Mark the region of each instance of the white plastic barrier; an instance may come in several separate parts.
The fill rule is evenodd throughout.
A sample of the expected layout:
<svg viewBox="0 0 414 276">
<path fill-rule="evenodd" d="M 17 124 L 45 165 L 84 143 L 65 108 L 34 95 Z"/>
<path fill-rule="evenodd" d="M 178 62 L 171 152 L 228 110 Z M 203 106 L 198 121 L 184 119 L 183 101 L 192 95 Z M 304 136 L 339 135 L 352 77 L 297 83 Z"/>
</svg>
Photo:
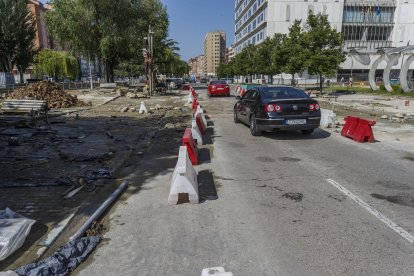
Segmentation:
<svg viewBox="0 0 414 276">
<path fill-rule="evenodd" d="M 321 109 L 321 116 L 320 127 L 323 128 L 331 128 L 335 127 L 336 123 L 336 117 L 335 113 L 331 110 Z"/>
<path fill-rule="evenodd" d="M 192 104 L 194 98 L 192 94 L 191 90 L 190 90 L 187 102 L 188 104 Z"/>
<path fill-rule="evenodd" d="M 0 261 L 4 260 L 22 246 L 24 242 L 30 231 L 31 227 L 35 222 L 35 220 L 29 219 L 21 215 L 14 212 L 11 209 L 7 208 L 0 211 Z"/>
<path fill-rule="evenodd" d="M 198 105 L 197 109 L 194 115 L 194 118 L 196 118 L 198 114 L 201 114 L 201 117 L 204 125 L 207 127 L 207 122 L 204 112 L 203 108 L 199 105 Z"/>
<path fill-rule="evenodd" d="M 210 275 L 217 276 L 233 276 L 233 273 L 231 272 L 225 272 L 225 269 L 222 267 L 214 267 L 210 268 L 206 268 L 202 270 L 202 272 L 201 276 L 212 276 Z"/>
<path fill-rule="evenodd" d="M 140 109 L 139 110 L 139 114 L 143 114 L 148 113 L 147 108 L 145 106 L 144 102 L 141 102 Z"/>
<path fill-rule="evenodd" d="M 192 120 L 192 125 L 191 129 L 193 138 L 194 139 L 196 140 L 198 145 L 203 145 L 203 140 L 202 135 L 198 127 L 195 119 Z"/>
<path fill-rule="evenodd" d="M 177 204 L 179 195 L 184 193 L 188 194 L 189 201 L 193 204 L 199 203 L 198 186 L 197 173 L 193 167 L 188 155 L 186 146 L 180 146 L 178 160 L 174 171 L 169 194 L 168 199 L 168 204 L 172 205 Z"/>
</svg>

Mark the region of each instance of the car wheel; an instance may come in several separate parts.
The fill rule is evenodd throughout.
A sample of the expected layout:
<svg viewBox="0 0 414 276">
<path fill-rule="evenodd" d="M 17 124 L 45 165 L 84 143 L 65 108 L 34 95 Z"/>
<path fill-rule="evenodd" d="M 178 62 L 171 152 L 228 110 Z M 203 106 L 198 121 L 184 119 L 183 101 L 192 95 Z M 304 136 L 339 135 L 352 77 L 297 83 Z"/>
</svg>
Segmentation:
<svg viewBox="0 0 414 276">
<path fill-rule="evenodd" d="M 254 114 L 253 113 L 250 117 L 250 131 L 253 136 L 259 136 L 261 135 L 261 131 L 258 130 L 256 119 Z"/>
<path fill-rule="evenodd" d="M 302 134 L 309 134 L 313 133 L 314 129 L 309 129 L 305 130 L 301 130 Z"/>
<path fill-rule="evenodd" d="M 234 110 L 234 123 L 240 123 L 240 121 L 237 114 L 236 110 Z"/>
<path fill-rule="evenodd" d="M 230 93 L 229 93 L 225 96 L 230 97 Z"/>
</svg>

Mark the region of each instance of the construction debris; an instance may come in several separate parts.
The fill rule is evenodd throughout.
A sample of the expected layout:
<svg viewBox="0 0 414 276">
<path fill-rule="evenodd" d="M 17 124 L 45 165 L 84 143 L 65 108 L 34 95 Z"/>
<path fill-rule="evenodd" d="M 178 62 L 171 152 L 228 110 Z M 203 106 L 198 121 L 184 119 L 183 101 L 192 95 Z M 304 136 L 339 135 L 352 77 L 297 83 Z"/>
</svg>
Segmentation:
<svg viewBox="0 0 414 276">
<path fill-rule="evenodd" d="M 92 104 L 86 103 L 82 101 L 78 100 L 76 96 L 73 96 L 67 93 L 63 90 L 55 83 L 50 82 L 46 81 L 34 83 L 23 88 L 19 89 L 8 95 L 7 99 L 15 99 L 38 100 L 43 100 L 47 102 L 49 108 L 66 108 L 76 106 L 88 106 Z"/>
</svg>

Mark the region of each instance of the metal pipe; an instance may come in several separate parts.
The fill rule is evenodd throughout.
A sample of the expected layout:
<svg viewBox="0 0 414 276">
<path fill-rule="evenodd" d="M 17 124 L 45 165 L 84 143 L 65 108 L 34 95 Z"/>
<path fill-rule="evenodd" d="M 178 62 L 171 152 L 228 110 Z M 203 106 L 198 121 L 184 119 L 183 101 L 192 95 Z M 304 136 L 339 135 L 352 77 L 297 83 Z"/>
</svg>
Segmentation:
<svg viewBox="0 0 414 276">
<path fill-rule="evenodd" d="M 78 239 L 83 236 L 83 235 L 93 222 L 97 220 L 105 211 L 112 203 L 123 191 L 128 185 L 128 180 L 125 180 L 107 199 L 93 214 L 82 226 L 74 235 L 70 237 L 69 241 L 73 241 Z"/>
</svg>

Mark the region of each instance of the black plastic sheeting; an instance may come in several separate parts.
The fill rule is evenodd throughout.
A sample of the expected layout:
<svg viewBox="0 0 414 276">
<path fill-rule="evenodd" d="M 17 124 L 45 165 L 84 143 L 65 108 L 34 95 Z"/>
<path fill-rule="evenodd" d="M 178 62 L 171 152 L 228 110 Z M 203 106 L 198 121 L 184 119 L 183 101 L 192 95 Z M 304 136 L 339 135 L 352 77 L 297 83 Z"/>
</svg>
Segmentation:
<svg viewBox="0 0 414 276">
<path fill-rule="evenodd" d="M 15 271 L 18 275 L 37 276 L 66 276 L 71 272 L 79 265 L 86 260 L 87 256 L 91 253 L 101 240 L 101 236 L 93 236 L 89 237 L 85 237 L 74 241 L 69 242 L 56 251 L 52 256 L 36 263 L 30 264 L 20 268 Z"/>
</svg>

